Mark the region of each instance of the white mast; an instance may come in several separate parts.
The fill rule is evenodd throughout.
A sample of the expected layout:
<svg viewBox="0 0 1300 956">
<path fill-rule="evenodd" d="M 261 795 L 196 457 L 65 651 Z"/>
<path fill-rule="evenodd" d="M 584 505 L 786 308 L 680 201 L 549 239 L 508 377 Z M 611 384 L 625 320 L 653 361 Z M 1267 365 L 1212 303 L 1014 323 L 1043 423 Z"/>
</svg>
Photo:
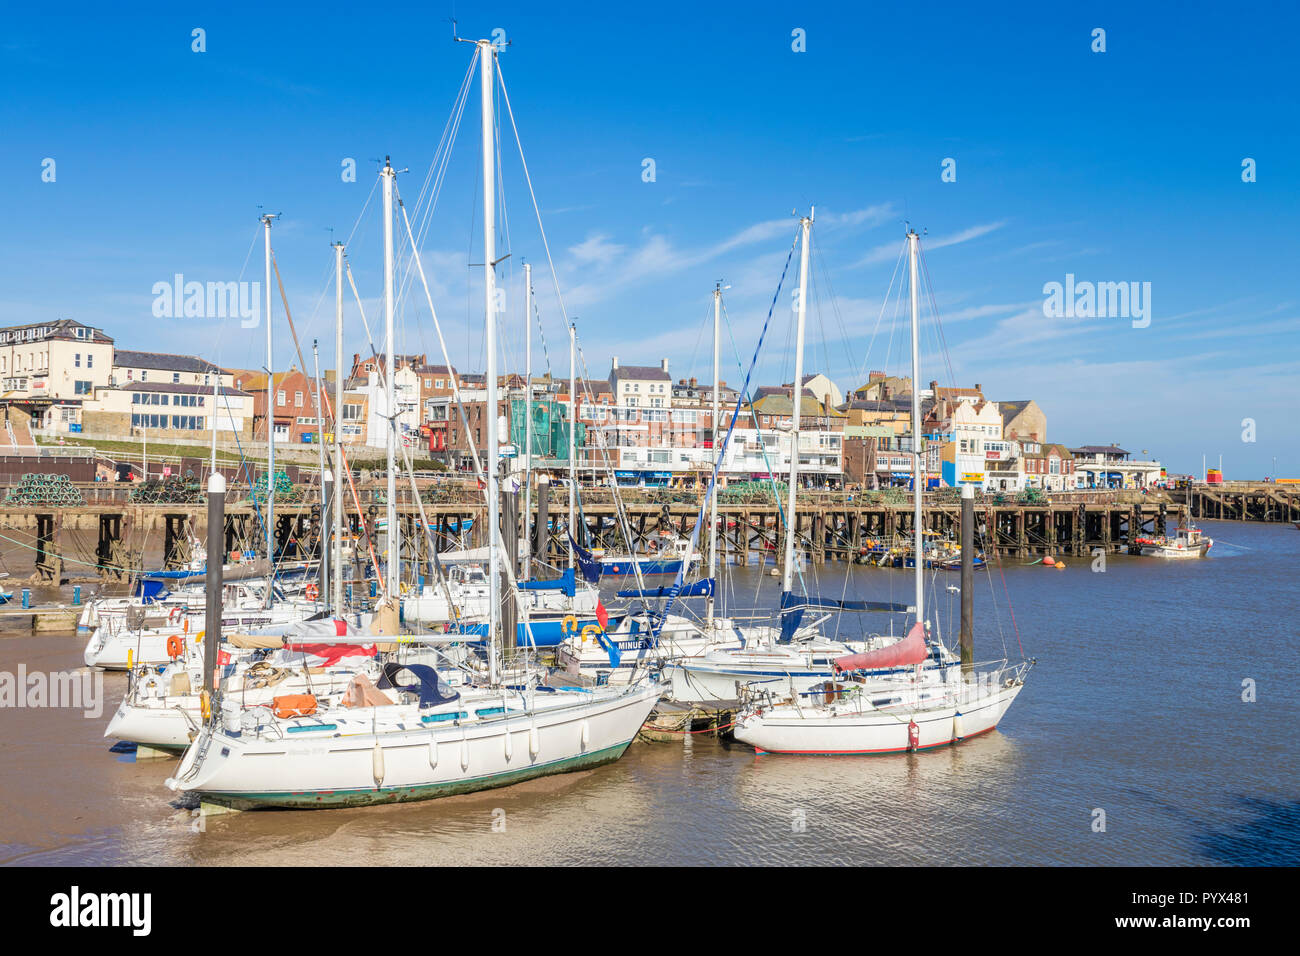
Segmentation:
<svg viewBox="0 0 1300 956">
<path fill-rule="evenodd" d="M 570 372 L 569 387 L 570 401 L 568 439 L 569 481 L 568 516 L 568 533 L 570 540 L 568 547 L 568 567 L 573 569 L 575 562 L 573 543 L 575 539 L 576 501 L 576 433 L 577 411 L 576 374 L 576 325 L 571 322 L 569 332 L 570 358 Z"/>
<path fill-rule="evenodd" d="M 386 341 L 385 354 L 385 410 L 388 417 L 387 447 L 387 482 L 386 495 L 387 555 L 384 581 L 387 595 L 396 601 L 400 593 L 399 570 L 399 534 L 396 501 L 396 469 L 395 464 L 397 419 L 395 403 L 394 314 L 393 211 L 393 187 L 395 173 L 387 157 L 383 171 L 384 253 L 384 298 Z"/>
<path fill-rule="evenodd" d="M 526 337 L 524 387 L 524 482 L 523 539 L 524 550 L 521 580 L 531 579 L 531 536 L 530 532 L 531 510 L 531 457 L 532 435 L 531 393 L 532 354 L 531 347 L 531 264 L 524 263 L 525 300 L 525 333 Z"/>
<path fill-rule="evenodd" d="M 815 211 L 813 206 L 808 217 L 801 219 L 802 231 L 794 377 L 792 399 L 791 455 L 786 515 L 785 554 L 782 589 L 785 594 L 792 590 L 794 568 L 796 515 L 795 511 L 798 474 L 802 396 L 803 359 L 805 331 L 810 232 Z"/>
<path fill-rule="evenodd" d="M 713 351 L 712 431 L 712 445 L 713 457 L 719 472 L 721 463 L 719 458 L 721 447 L 718 437 L 720 410 L 719 388 L 720 366 L 720 331 L 721 283 L 719 282 L 714 292 Z M 708 576 L 716 582 L 717 570 L 717 491 L 716 487 L 710 501 L 709 534 L 708 548 L 709 554 L 709 567 Z M 714 619 L 715 603 L 714 595 L 710 593 L 707 598 L 706 611 L 706 618 L 711 628 Z"/>
<path fill-rule="evenodd" d="M 342 451 L 341 427 L 343 418 L 342 404 L 343 400 L 343 264 L 344 244 L 335 242 L 336 260 L 336 327 L 335 331 L 336 365 L 334 416 L 333 427 L 336 483 L 333 503 L 334 555 L 332 569 L 333 604 L 336 614 L 342 614 L 343 605 L 342 561 L 343 517 L 343 489 L 345 478 Z"/>
<path fill-rule="evenodd" d="M 316 439 L 318 454 L 319 479 L 321 487 L 321 499 L 319 525 L 320 559 L 320 573 L 324 578 L 318 600 L 326 609 L 330 609 L 330 582 L 331 578 L 329 549 L 329 515 L 325 512 L 330 503 L 326 500 L 327 484 L 333 484 L 332 477 L 327 467 L 324 439 L 323 383 L 320 372 L 319 347 L 318 340 L 313 339 L 314 383 L 314 402 L 317 421 Z"/>
<path fill-rule="evenodd" d="M 919 236 L 910 229 L 907 235 L 908 243 L 910 275 L 911 346 L 912 376 L 912 399 L 911 422 L 914 460 L 913 477 L 914 505 L 915 595 L 917 622 L 924 624 L 924 565 L 922 519 L 922 505 L 924 476 L 919 387 L 920 383 L 919 346 L 919 283 L 918 278 Z"/>
<path fill-rule="evenodd" d="M 270 569 L 265 599 L 266 607 L 271 603 L 275 571 L 274 532 L 275 463 L 274 452 L 274 419 L 275 401 L 271 293 L 272 256 L 270 233 L 273 216 L 267 213 L 261 217 L 264 225 L 264 265 L 265 281 L 264 300 L 265 310 L 268 376 L 266 389 L 267 459 L 266 546 Z"/>
<path fill-rule="evenodd" d="M 493 46 L 490 40 L 479 40 L 482 120 L 483 204 L 485 299 L 485 318 L 487 453 L 486 469 L 488 500 L 487 534 L 489 543 L 489 650 L 490 682 L 495 683 L 497 678 L 496 643 L 500 628 L 500 557 L 498 551 L 499 519 L 499 494 L 498 477 L 499 457 L 497 420 L 499 416 L 496 344 L 495 233 L 495 167 Z"/>
</svg>

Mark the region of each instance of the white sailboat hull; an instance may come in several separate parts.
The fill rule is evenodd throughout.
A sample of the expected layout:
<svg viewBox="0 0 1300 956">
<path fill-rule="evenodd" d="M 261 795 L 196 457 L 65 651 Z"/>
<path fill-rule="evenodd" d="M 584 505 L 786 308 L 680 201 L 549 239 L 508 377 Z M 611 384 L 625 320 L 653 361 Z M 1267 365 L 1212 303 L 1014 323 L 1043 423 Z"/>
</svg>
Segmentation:
<svg viewBox="0 0 1300 956">
<path fill-rule="evenodd" d="M 108 724 L 103 736 L 160 749 L 181 750 L 187 748 L 202 726 L 201 707 L 198 693 L 149 697 L 135 691 L 124 698 Z M 270 706 L 277 696 L 311 693 L 321 697 L 345 691 L 357 671 L 349 669 L 340 669 L 311 675 L 310 681 L 298 671 L 273 686 L 244 689 L 239 687 L 229 688 L 224 692 L 245 707 Z"/>
<path fill-rule="evenodd" d="M 414 801 L 504 786 L 539 776 L 589 768 L 619 759 L 661 696 L 658 686 L 646 683 L 625 690 L 576 694 L 574 704 L 481 720 L 447 721 L 422 727 L 414 707 L 403 705 L 411 729 L 379 733 L 285 733 L 283 737 L 239 736 L 208 728 L 189 748 L 175 778 L 167 781 L 172 790 L 194 792 L 202 799 L 240 809 L 264 807 L 320 808 Z M 393 708 L 370 708 L 349 715 L 358 730 L 371 723 L 368 714 Z M 319 719 L 341 723 L 350 720 L 330 714 Z"/>
<path fill-rule="evenodd" d="M 121 624 L 111 623 L 101 624 L 91 635 L 83 656 L 86 666 L 113 670 L 128 669 L 128 654 L 135 665 L 159 665 L 167 663 L 172 657 L 167 650 L 168 640 L 175 636 L 187 641 L 204 628 L 204 615 L 201 610 L 191 614 L 178 616 L 178 623 L 171 626 L 133 631 Z M 304 620 L 317 611 L 316 605 L 277 604 L 268 609 L 253 609 L 243 610 L 227 608 L 222 614 L 222 628 L 228 632 L 235 629 L 268 633 Z"/>
<path fill-rule="evenodd" d="M 856 714 L 822 708 L 804 708 L 802 713 L 790 706 L 778 706 L 768 711 L 745 714 L 737 719 L 735 738 L 762 753 L 820 755 L 865 755 L 899 753 L 951 745 L 994 730 L 1024 685 L 1019 680 L 955 701 L 933 707 L 868 709 Z"/>
</svg>

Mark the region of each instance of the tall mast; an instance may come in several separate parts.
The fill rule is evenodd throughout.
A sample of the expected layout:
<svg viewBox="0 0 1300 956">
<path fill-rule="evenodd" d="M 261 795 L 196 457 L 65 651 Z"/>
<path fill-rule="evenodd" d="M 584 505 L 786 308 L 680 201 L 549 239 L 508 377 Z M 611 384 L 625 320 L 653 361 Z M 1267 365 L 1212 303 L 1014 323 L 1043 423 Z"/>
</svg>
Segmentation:
<svg viewBox="0 0 1300 956">
<path fill-rule="evenodd" d="M 526 339 L 525 354 L 524 395 L 524 493 L 523 534 L 524 556 L 521 580 L 531 580 L 531 536 L 530 532 L 531 509 L 531 449 L 533 441 L 532 437 L 531 390 L 532 357 L 531 338 L 531 263 L 524 263 L 525 304 L 525 333 Z"/>
<path fill-rule="evenodd" d="M 266 606 L 271 604 L 275 570 L 274 535 L 275 460 L 274 453 L 274 428 L 275 394 L 273 348 L 271 292 L 272 256 L 271 241 L 271 224 L 274 217 L 268 213 L 261 217 L 264 225 L 264 265 L 265 279 L 264 297 L 266 330 L 266 354 L 268 375 L 266 389 L 267 461 L 266 542 L 267 557 L 270 567 L 267 588 L 264 601 Z"/>
<path fill-rule="evenodd" d="M 327 467 L 323 432 L 324 426 L 322 386 L 320 368 L 318 340 L 312 339 L 315 386 L 315 408 L 317 420 L 316 438 L 318 453 L 318 464 L 321 495 L 319 525 L 319 568 L 320 580 L 318 600 L 327 610 L 330 606 L 330 586 L 329 523 L 330 490 L 332 483 L 332 478 Z"/>
<path fill-rule="evenodd" d="M 721 446 L 718 440 L 718 432 L 720 412 L 719 380 L 720 374 L 720 335 L 721 281 L 714 290 L 713 352 L 712 429 L 712 446 L 713 456 L 716 462 L 720 453 Z M 717 568 L 717 494 L 715 489 L 710 501 L 709 536 L 708 544 L 709 560 L 708 576 L 716 582 Z M 716 602 L 711 591 L 707 597 L 706 620 L 712 625 Z"/>
<path fill-rule="evenodd" d="M 498 446 L 498 396 L 496 340 L 495 235 L 495 167 L 493 47 L 491 41 L 481 39 L 478 43 L 480 59 L 480 78 L 482 118 L 481 141 L 483 189 L 486 384 L 487 390 L 485 415 L 488 433 L 486 470 L 488 487 L 489 593 L 489 651 L 490 681 L 496 682 L 496 646 L 501 616 L 500 557 L 498 550 L 499 521 Z"/>
<path fill-rule="evenodd" d="M 333 572 L 333 604 L 336 615 L 342 612 L 343 604 L 342 559 L 343 521 L 344 500 L 341 492 L 345 480 L 342 452 L 341 428 L 343 417 L 343 295 L 343 261 L 344 243 L 335 243 L 336 263 L 336 326 L 335 330 L 336 366 L 334 416 L 333 430 L 336 484 L 332 509 L 334 549 Z"/>
<path fill-rule="evenodd" d="M 211 370 L 214 378 L 212 400 L 212 407 L 210 411 L 211 441 L 211 451 L 210 474 L 216 472 L 217 430 L 217 414 L 220 382 L 221 378 L 220 368 L 214 365 Z"/>
<path fill-rule="evenodd" d="M 801 427 L 803 360 L 805 332 L 810 232 L 816 208 L 811 208 L 809 217 L 801 219 L 802 231 L 794 377 L 792 396 L 791 455 L 786 520 L 782 593 L 791 593 L 794 568 L 796 518 L 795 513 Z"/>
<path fill-rule="evenodd" d="M 576 325 L 571 322 L 569 330 L 570 366 L 569 389 L 570 399 L 568 441 L 569 477 L 568 522 L 568 533 L 570 540 L 568 547 L 568 567 L 573 569 L 575 562 L 573 544 L 575 532 L 576 508 L 576 433 L 577 411 L 576 376 Z"/>
<path fill-rule="evenodd" d="M 924 448 L 921 434 L 919 340 L 919 281 L 918 276 L 919 236 L 910 228 L 907 235 L 909 257 L 910 285 L 912 392 L 911 426 L 914 461 L 913 478 L 914 504 L 915 598 L 917 621 L 923 624 L 925 620 L 924 601 L 924 565 L 922 519 L 922 506 L 924 475 L 923 460 Z"/>
<path fill-rule="evenodd" d="M 398 425 L 395 402 L 394 319 L 393 188 L 395 172 L 386 156 L 383 178 L 384 303 L 386 340 L 385 355 L 385 410 L 389 420 L 386 445 L 387 457 L 386 519 L 387 533 L 387 555 L 384 579 L 388 596 L 396 600 L 400 593 L 399 535 L 396 500 L 396 432 Z"/>
</svg>

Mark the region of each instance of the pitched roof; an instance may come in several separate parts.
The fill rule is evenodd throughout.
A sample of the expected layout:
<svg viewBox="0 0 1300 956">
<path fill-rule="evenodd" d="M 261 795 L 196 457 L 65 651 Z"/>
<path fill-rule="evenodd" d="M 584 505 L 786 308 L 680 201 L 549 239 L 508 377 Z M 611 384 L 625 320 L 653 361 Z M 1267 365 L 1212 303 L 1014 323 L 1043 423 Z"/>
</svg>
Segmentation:
<svg viewBox="0 0 1300 956">
<path fill-rule="evenodd" d="M 163 392 L 173 394 L 190 394 L 213 395 L 213 387 L 204 385 L 173 383 L 157 383 L 143 382 L 141 383 L 129 383 L 123 387 L 123 391 L 144 392 Z M 250 392 L 228 386 L 219 386 L 219 397 L 252 397 Z"/>
<path fill-rule="evenodd" d="M 658 366 L 642 366 L 620 365 L 612 369 L 609 377 L 611 381 L 615 379 L 623 379 L 641 381 L 671 381 L 671 375 Z"/>
<path fill-rule="evenodd" d="M 33 334 L 32 341 L 52 338 L 85 341 L 92 341 L 96 344 L 112 344 L 114 340 L 99 329 L 67 318 L 46 322 L 34 323 L 0 328 L 0 343 L 9 344 L 22 340 L 27 341 L 26 333 L 30 331 L 34 333 L 41 332 L 40 336 Z M 87 329 L 92 335 L 75 335 L 78 328 Z"/>
<path fill-rule="evenodd" d="M 793 406 L 789 396 L 782 394 L 769 394 L 755 400 L 752 404 L 753 409 L 760 414 L 775 416 L 791 416 Z M 805 392 L 801 399 L 800 412 L 801 418 L 816 417 L 845 418 L 843 413 L 832 407 L 824 405 L 816 398 Z"/>
<path fill-rule="evenodd" d="M 191 355 L 116 349 L 114 355 L 113 366 L 162 370 L 178 372 L 209 373 L 221 371 L 219 367 L 210 361 Z"/>
</svg>

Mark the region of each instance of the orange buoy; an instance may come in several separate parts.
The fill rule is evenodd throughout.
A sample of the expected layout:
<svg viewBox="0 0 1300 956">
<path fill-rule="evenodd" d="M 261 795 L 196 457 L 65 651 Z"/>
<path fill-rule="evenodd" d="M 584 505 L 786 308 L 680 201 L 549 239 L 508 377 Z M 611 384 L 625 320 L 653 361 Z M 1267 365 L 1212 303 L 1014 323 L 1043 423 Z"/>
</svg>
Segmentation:
<svg viewBox="0 0 1300 956">
<path fill-rule="evenodd" d="M 1042 564 L 1049 567 L 1054 566 L 1055 562 L 1051 556 L 1045 556 L 1042 560 Z"/>
</svg>

